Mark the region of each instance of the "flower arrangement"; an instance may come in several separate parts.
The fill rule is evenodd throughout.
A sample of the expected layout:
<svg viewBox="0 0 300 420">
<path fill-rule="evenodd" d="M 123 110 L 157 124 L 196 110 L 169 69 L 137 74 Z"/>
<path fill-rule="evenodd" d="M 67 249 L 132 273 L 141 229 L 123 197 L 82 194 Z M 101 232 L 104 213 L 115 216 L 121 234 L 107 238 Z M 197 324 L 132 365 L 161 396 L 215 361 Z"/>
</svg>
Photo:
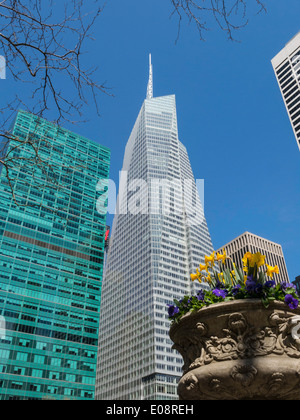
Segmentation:
<svg viewBox="0 0 300 420">
<path fill-rule="evenodd" d="M 196 270 L 196 274 L 191 274 L 191 281 L 197 280 L 200 283 L 205 282 L 210 285 L 210 290 L 200 289 L 198 293 L 194 296 L 186 296 L 179 301 L 174 299 L 174 305 L 168 305 L 168 309 L 169 319 L 176 322 L 186 313 L 196 311 L 215 303 L 230 301 L 240 299 L 259 298 L 267 309 L 270 302 L 276 300 L 285 302 L 292 309 L 297 309 L 299 302 L 299 298 L 296 292 L 295 286 L 291 283 L 284 283 L 276 284 L 273 279 L 274 273 L 279 274 L 279 270 L 278 266 L 273 267 L 265 263 L 265 256 L 260 253 L 253 254 L 249 252 L 245 254 L 242 260 L 243 264 L 243 269 L 238 268 L 224 250 L 222 254 L 214 252 L 209 256 L 205 256 L 205 265 L 200 264 L 199 269 Z M 232 272 L 226 265 L 226 260 L 230 260 L 232 265 Z M 219 271 L 215 267 L 217 263 L 219 267 Z"/>
</svg>

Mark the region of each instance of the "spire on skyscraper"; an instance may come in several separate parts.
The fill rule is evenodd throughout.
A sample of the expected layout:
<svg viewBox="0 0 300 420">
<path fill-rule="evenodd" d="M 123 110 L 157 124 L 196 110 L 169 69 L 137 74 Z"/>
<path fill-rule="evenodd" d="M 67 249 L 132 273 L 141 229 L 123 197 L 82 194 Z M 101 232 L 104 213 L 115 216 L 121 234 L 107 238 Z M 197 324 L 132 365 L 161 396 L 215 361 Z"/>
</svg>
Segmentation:
<svg viewBox="0 0 300 420">
<path fill-rule="evenodd" d="M 153 68 L 151 58 L 151 54 L 149 54 L 149 79 L 147 89 L 147 99 L 149 99 L 153 98 Z"/>
</svg>

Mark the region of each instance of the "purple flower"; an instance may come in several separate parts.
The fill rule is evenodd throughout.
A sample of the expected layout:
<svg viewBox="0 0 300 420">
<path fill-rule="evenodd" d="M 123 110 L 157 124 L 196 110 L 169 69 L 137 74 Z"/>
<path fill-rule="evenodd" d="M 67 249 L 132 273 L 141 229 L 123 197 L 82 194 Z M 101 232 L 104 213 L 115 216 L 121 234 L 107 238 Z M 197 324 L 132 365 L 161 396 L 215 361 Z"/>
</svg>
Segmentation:
<svg viewBox="0 0 300 420">
<path fill-rule="evenodd" d="M 291 309 L 296 309 L 298 307 L 299 301 L 290 294 L 287 294 L 285 297 L 285 302 L 290 308 Z"/>
<path fill-rule="evenodd" d="M 241 285 L 239 284 L 235 286 L 234 287 L 232 290 L 232 292 L 233 296 L 237 296 L 236 295 L 239 291 L 241 289 Z"/>
<path fill-rule="evenodd" d="M 263 288 L 262 284 L 261 284 L 254 280 L 252 276 L 249 276 L 246 282 L 246 288 L 247 292 L 251 293 L 252 294 L 259 294 L 261 293 Z"/>
<path fill-rule="evenodd" d="M 219 289 L 217 288 L 212 291 L 212 292 L 216 297 L 220 297 L 224 299 L 225 299 L 228 293 L 228 291 L 223 289 Z"/>
<path fill-rule="evenodd" d="M 173 317 L 175 314 L 179 313 L 179 308 L 173 305 L 167 305 L 169 306 L 168 311 L 169 317 Z"/>
<path fill-rule="evenodd" d="M 284 282 L 282 283 L 281 284 L 281 288 L 284 292 L 287 288 L 291 288 L 295 289 L 295 285 L 291 283 Z"/>
<path fill-rule="evenodd" d="M 196 296 L 199 301 L 204 301 L 205 297 L 205 294 L 203 290 L 200 290 L 197 294 Z"/>
<path fill-rule="evenodd" d="M 275 286 L 275 281 L 273 280 L 269 280 L 271 281 L 266 281 L 265 284 L 266 287 L 270 288 L 274 288 Z"/>
</svg>

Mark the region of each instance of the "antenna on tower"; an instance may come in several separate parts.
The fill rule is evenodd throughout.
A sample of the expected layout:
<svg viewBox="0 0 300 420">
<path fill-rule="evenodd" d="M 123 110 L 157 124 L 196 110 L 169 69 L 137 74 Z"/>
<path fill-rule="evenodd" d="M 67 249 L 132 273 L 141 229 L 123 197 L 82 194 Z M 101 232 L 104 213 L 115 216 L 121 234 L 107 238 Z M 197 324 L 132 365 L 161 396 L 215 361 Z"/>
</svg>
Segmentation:
<svg viewBox="0 0 300 420">
<path fill-rule="evenodd" d="M 149 80 L 147 90 L 147 99 L 149 99 L 153 98 L 153 68 L 151 58 L 151 54 L 149 54 Z"/>
</svg>

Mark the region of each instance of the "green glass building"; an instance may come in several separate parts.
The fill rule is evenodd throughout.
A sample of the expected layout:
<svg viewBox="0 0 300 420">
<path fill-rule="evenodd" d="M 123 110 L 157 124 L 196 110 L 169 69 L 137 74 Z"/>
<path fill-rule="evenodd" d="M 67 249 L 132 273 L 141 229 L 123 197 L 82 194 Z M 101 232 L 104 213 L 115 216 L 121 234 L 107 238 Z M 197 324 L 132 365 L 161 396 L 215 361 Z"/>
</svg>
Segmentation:
<svg viewBox="0 0 300 420">
<path fill-rule="evenodd" d="M 94 400 L 100 305 L 106 222 L 106 201 L 97 188 L 99 180 L 109 180 L 110 152 L 107 148 L 26 112 L 19 111 L 12 130 L 14 139 L 7 145 L 12 164 L 8 180 L 6 167 L 2 168 L 0 176 L 0 316 L 6 330 L 0 330 L 0 400 L 28 399 L 73 399 Z"/>
</svg>

